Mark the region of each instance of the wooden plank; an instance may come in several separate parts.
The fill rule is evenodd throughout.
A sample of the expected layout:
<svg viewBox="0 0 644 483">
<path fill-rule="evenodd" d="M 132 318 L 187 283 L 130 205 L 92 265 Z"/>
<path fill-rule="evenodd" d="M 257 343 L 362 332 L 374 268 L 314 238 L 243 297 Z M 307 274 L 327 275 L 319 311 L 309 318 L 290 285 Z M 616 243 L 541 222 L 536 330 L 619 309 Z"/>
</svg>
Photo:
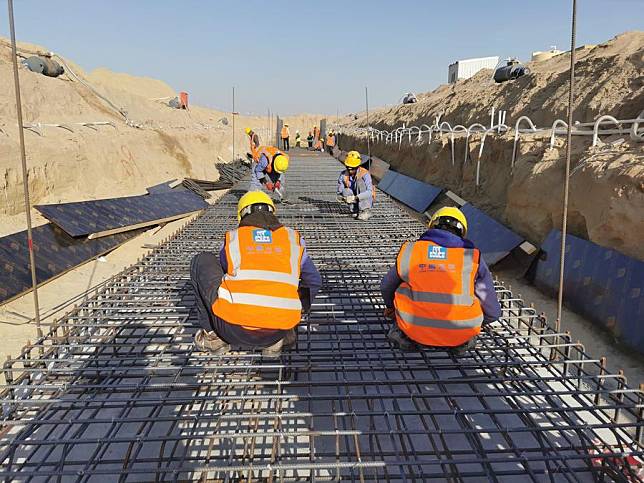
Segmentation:
<svg viewBox="0 0 644 483">
<path fill-rule="evenodd" d="M 95 239 L 116 234 L 147 227 L 172 221 L 200 213 L 201 210 L 190 212 L 177 215 L 156 220 L 152 220 L 133 225 L 126 226 L 104 231 L 89 234 L 87 238 L 90 239 Z"/>
</svg>

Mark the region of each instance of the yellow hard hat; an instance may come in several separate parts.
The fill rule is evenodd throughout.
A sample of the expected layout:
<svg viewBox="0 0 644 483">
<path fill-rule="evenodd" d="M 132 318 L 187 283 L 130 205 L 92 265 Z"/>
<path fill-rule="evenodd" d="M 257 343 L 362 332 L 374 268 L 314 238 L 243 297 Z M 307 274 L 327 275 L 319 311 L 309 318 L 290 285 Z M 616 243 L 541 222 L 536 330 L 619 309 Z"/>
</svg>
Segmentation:
<svg viewBox="0 0 644 483">
<path fill-rule="evenodd" d="M 351 151 L 347 153 L 347 154 L 344 161 L 345 166 L 346 166 L 350 168 L 355 168 L 359 167 L 362 163 L 362 161 L 360 155 L 357 151 Z"/>
<path fill-rule="evenodd" d="M 436 211 L 432 216 L 429 224 L 430 228 L 440 224 L 440 218 L 451 218 L 458 222 L 454 227 L 460 229 L 462 233 L 461 237 L 465 237 L 467 234 L 467 220 L 465 216 L 461 210 L 457 208 L 453 207 L 443 207 Z M 459 228 L 458 224 L 462 225 Z"/>
<path fill-rule="evenodd" d="M 273 160 L 273 169 L 278 173 L 283 173 L 287 171 L 289 164 L 289 159 L 287 155 L 283 154 L 277 154 Z"/>
<path fill-rule="evenodd" d="M 251 130 L 251 128 L 247 127 L 245 129 L 245 133 L 248 134 L 250 134 Z"/>
<path fill-rule="evenodd" d="M 273 213 L 275 212 L 275 206 L 271 198 L 265 193 L 261 191 L 249 191 L 240 198 L 237 208 L 237 218 L 239 222 L 242 217 L 251 212 L 251 206 L 259 204 L 264 204 L 269 206 L 269 210 Z"/>
</svg>

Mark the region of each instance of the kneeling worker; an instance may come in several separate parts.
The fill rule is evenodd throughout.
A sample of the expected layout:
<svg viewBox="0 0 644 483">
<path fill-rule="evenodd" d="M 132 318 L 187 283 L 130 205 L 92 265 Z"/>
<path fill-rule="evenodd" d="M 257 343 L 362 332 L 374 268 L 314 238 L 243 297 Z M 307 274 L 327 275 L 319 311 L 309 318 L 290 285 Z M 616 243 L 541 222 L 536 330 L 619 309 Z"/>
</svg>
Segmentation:
<svg viewBox="0 0 644 483">
<path fill-rule="evenodd" d="M 482 324 L 498 319 L 501 315 L 501 308 L 494 288 L 490 271 L 472 242 L 466 239 L 467 231 L 467 219 L 458 208 L 446 207 L 438 210 L 431 218 L 428 229 L 416 242 L 405 242 L 398 253 L 396 264 L 384 277 L 381 284 L 381 290 L 386 307 L 384 316 L 395 319 L 396 323 L 388 333 L 388 339 L 404 350 L 415 350 L 417 345 L 450 348 L 455 355 L 462 355 L 466 350 L 474 347 Z"/>
<path fill-rule="evenodd" d="M 195 344 L 198 349 L 219 353 L 229 350 L 231 345 L 245 349 L 262 348 L 264 356 L 279 356 L 283 345 L 292 345 L 296 342 L 295 328 L 300 321 L 303 309 L 307 314 L 321 284 L 321 276 L 306 251 L 304 241 L 297 231 L 283 226 L 275 216 L 275 207 L 269 196 L 263 192 L 251 191 L 242 196 L 238 204 L 239 228 L 226 232 L 224 244 L 218 255 L 208 252 L 197 254 L 191 262 L 191 281 L 196 294 L 200 329 L 195 336 Z"/>
<path fill-rule="evenodd" d="M 339 177 L 337 190 L 338 200 L 349 204 L 352 212 L 357 219 L 364 220 L 370 219 L 371 211 L 375 198 L 375 189 L 369 171 L 361 166 L 361 159 L 360 154 L 356 151 L 350 151 L 346 156 L 344 163 L 346 168 Z"/>
<path fill-rule="evenodd" d="M 287 171 L 289 164 L 289 156 L 274 146 L 260 146 L 257 151 L 257 162 L 253 164 L 249 191 L 260 191 L 264 188 L 269 191 L 277 193 L 281 202 L 286 202 L 285 181 L 284 173 Z"/>
</svg>

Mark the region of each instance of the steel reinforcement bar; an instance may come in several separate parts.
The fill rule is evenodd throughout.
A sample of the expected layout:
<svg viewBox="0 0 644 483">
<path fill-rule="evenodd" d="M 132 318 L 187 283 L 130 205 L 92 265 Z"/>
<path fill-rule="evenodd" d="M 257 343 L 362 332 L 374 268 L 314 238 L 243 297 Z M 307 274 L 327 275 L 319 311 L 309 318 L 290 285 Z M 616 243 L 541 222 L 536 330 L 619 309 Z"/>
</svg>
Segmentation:
<svg viewBox="0 0 644 483">
<path fill-rule="evenodd" d="M 324 281 L 309 318 L 299 326 L 297 345 L 277 359 L 265 359 L 260 352 L 235 351 L 220 357 L 197 351 L 192 342 L 197 326 L 193 292 L 189 284 L 189 262 L 195 253 L 218 250 L 226 230 L 235 226 L 235 205 L 246 184 L 241 185 L 138 262 L 102 286 L 68 314 L 44 326 L 47 335 L 5 362 L 0 443 L 0 476 L 7 481 L 156 481 L 358 480 L 363 481 L 636 481 L 642 456 L 644 395 L 628 387 L 623 375 L 607 373 L 605 360 L 593 358 L 566 333 L 556 333 L 539 314 L 498 281 L 495 286 L 503 307 L 503 318 L 485 328 L 476 348 L 457 358 L 446 352 L 430 349 L 408 353 L 392 348 L 385 336 L 391 323 L 384 318 L 379 284 L 403 241 L 419 236 L 424 226 L 380 192 L 369 221 L 350 219 L 347 207 L 335 201 L 335 188 L 340 167 L 331 157 L 294 152 L 287 179 L 291 204 L 277 207 L 281 222 L 300 230 Z"/>
</svg>

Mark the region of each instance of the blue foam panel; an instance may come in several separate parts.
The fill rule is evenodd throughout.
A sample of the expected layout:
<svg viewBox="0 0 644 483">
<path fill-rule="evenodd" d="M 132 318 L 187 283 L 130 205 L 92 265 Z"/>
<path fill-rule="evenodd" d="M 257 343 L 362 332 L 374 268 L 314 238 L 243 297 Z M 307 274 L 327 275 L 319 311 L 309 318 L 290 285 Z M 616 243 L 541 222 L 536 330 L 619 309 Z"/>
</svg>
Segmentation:
<svg viewBox="0 0 644 483">
<path fill-rule="evenodd" d="M 381 190 L 415 210 L 419 212 L 423 213 L 428 207 L 441 193 L 442 189 L 396 172 L 389 170 L 378 186 Z"/>
<path fill-rule="evenodd" d="M 644 354 L 644 262 L 630 257 L 569 234 L 566 238 L 566 258 L 564 270 L 564 301 L 570 308 L 605 327 L 625 343 Z M 535 273 L 535 284 L 546 291 L 556 292 L 558 288 L 561 235 L 560 230 L 552 230 L 542 245 L 542 254 L 537 263 Z"/>
<path fill-rule="evenodd" d="M 467 237 L 479 248 L 484 259 L 488 265 L 492 265 L 504 258 L 514 249 L 523 242 L 523 238 L 509 229 L 505 226 L 472 205 L 467 203 L 460 208 L 467 218 L 468 224 L 468 230 Z"/>
</svg>

